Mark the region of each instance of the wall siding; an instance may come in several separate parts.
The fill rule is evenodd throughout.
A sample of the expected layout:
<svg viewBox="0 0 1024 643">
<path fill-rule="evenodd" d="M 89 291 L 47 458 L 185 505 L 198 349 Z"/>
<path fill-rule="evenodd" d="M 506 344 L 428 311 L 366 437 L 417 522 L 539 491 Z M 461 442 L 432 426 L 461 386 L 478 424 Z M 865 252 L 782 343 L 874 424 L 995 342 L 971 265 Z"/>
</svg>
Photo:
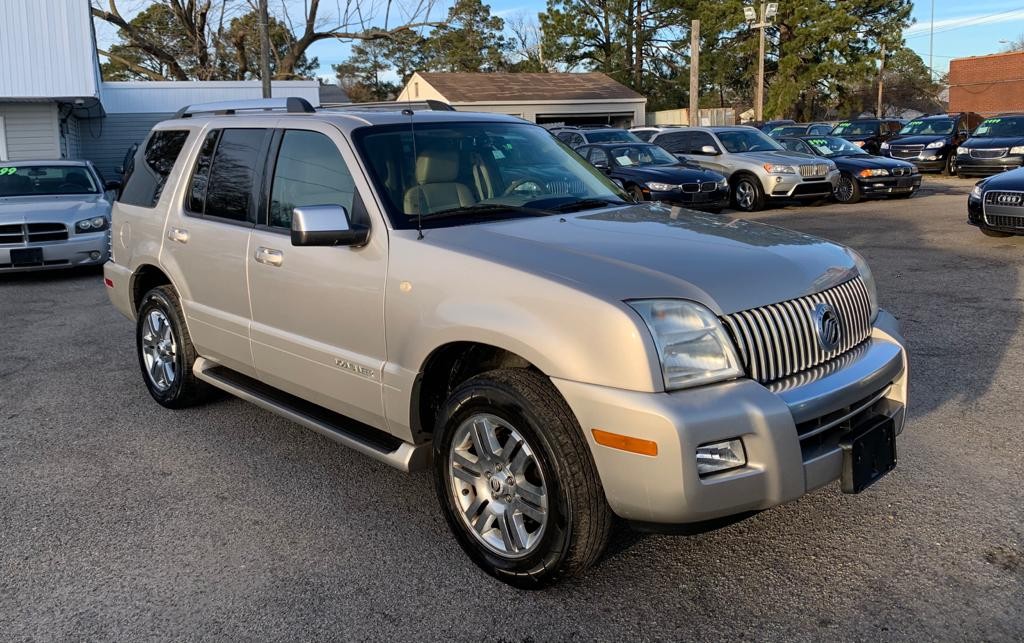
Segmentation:
<svg viewBox="0 0 1024 643">
<path fill-rule="evenodd" d="M 136 113 L 134 114 L 108 114 L 105 118 L 83 119 L 79 121 L 79 131 L 81 150 L 81 157 L 92 161 L 107 179 L 117 178 L 126 152 L 134 144 L 141 144 L 148 134 L 153 125 L 162 120 L 173 117 L 172 113 L 161 114 L 155 113 Z"/>
<path fill-rule="evenodd" d="M 0 103 L 0 116 L 4 117 L 7 151 L 9 160 L 51 160 L 60 158 L 61 150 L 58 123 L 58 109 L 55 103 Z"/>
</svg>

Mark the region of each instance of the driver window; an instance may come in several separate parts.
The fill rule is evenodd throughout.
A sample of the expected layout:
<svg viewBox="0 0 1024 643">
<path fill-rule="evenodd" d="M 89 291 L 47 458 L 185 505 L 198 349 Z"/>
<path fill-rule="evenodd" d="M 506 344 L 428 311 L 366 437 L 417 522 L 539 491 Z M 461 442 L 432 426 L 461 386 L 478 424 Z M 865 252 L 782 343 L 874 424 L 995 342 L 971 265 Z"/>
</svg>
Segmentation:
<svg viewBox="0 0 1024 643">
<path fill-rule="evenodd" d="M 319 132 L 296 130 L 286 130 L 283 136 L 276 161 L 270 199 L 269 222 L 270 227 L 290 229 L 294 207 L 317 205 L 341 205 L 351 214 L 354 195 L 354 186 L 352 177 L 335 143 L 325 135 Z"/>
<path fill-rule="evenodd" d="M 800 152 L 808 152 L 801 140 L 795 139 L 788 139 L 781 142 L 785 149 L 789 151 Z"/>
</svg>

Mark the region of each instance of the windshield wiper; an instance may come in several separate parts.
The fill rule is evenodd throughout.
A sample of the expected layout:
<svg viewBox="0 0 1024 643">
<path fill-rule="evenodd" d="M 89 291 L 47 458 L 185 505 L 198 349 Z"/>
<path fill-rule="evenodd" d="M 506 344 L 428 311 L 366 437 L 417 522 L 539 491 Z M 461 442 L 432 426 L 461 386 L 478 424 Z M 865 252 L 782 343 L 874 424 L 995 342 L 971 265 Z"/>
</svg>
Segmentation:
<svg viewBox="0 0 1024 643">
<path fill-rule="evenodd" d="M 586 198 L 562 204 L 551 208 L 552 211 L 562 213 L 591 209 L 611 205 L 626 205 L 626 201 L 615 200 L 604 198 Z"/>
<path fill-rule="evenodd" d="M 513 205 L 493 204 L 475 204 L 477 205 L 466 206 L 448 209 L 424 215 L 424 221 L 432 221 L 442 219 L 447 219 L 465 216 L 476 216 L 480 215 L 503 216 L 520 214 L 530 216 L 552 216 L 553 211 L 544 210 Z"/>
</svg>

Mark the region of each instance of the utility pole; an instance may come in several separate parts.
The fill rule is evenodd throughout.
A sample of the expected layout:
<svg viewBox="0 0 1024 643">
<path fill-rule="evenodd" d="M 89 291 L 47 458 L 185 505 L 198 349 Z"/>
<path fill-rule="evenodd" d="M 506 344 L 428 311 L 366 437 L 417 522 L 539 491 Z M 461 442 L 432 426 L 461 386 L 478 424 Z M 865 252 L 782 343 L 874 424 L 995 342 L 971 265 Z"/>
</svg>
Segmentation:
<svg viewBox="0 0 1024 643">
<path fill-rule="evenodd" d="M 268 0 L 259 0 L 258 8 L 259 16 L 260 42 L 260 72 L 262 84 L 262 94 L 263 98 L 270 98 L 272 93 L 271 86 L 270 66 L 269 62 L 270 54 L 269 29 Z"/>
<path fill-rule="evenodd" d="M 934 39 L 934 16 L 935 4 L 934 0 L 931 0 L 931 20 L 929 34 L 929 68 L 930 80 L 934 79 L 933 43 Z"/>
<path fill-rule="evenodd" d="M 883 90 L 885 66 L 885 56 L 886 54 L 885 43 L 881 43 L 881 57 L 879 69 L 878 88 L 876 114 L 878 118 L 883 118 Z"/>
<path fill-rule="evenodd" d="M 744 15 L 747 22 L 754 28 L 759 30 L 759 46 L 757 80 L 755 86 L 755 121 L 763 121 L 765 48 L 766 40 L 765 29 L 772 24 L 768 22 L 778 14 L 778 2 L 765 2 L 761 0 L 758 11 L 750 6 L 744 7 Z"/>
<path fill-rule="evenodd" d="M 701 124 L 700 119 L 699 96 L 699 56 L 700 20 L 693 20 L 691 24 L 690 74 L 689 83 L 689 104 L 688 125 L 692 126 Z"/>
</svg>

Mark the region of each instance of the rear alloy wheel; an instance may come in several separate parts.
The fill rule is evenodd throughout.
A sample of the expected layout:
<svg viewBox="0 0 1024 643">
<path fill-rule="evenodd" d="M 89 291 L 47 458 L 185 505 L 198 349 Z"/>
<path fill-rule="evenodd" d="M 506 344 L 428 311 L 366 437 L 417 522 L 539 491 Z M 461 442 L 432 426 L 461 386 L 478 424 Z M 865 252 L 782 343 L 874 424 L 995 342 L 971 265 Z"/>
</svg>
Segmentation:
<svg viewBox="0 0 1024 643">
<path fill-rule="evenodd" d="M 759 181 L 750 177 L 745 176 L 740 178 L 735 182 L 733 190 L 733 200 L 737 209 L 746 212 L 754 212 L 763 209 L 765 200 L 762 188 Z"/>
<path fill-rule="evenodd" d="M 859 185 L 855 178 L 851 175 L 844 172 L 840 176 L 838 181 L 834 189 L 834 196 L 838 202 L 848 204 L 853 204 L 861 201 L 861 193 Z"/>
<path fill-rule="evenodd" d="M 163 285 L 152 289 L 144 295 L 137 314 L 137 347 L 139 363 L 147 389 L 157 402 L 168 408 L 182 408 L 196 404 L 209 398 L 214 389 L 194 376 L 192 368 L 197 356 L 186 326 L 183 313 L 176 293 L 171 285 Z"/>
</svg>

